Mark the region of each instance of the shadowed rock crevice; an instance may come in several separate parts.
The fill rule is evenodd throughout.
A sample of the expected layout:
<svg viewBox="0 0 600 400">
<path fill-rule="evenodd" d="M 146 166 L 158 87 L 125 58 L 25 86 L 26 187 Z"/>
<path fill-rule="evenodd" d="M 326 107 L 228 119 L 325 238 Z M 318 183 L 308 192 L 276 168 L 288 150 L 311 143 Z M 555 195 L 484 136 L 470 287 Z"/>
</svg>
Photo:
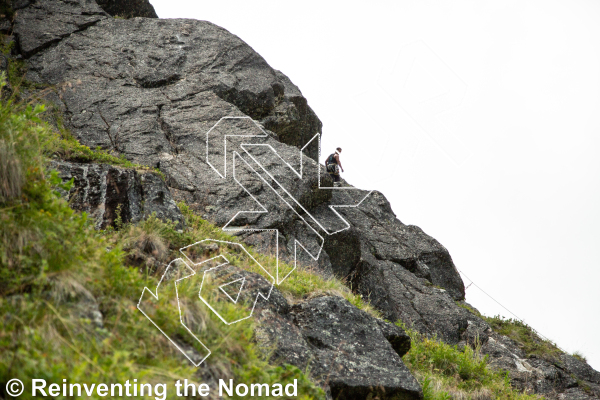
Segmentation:
<svg viewBox="0 0 600 400">
<path fill-rule="evenodd" d="M 171 147 L 171 153 L 174 157 L 179 153 L 177 147 L 176 142 L 170 129 L 167 122 L 166 123 L 162 115 L 162 111 L 165 105 L 159 104 L 157 107 L 157 124 L 159 128 L 164 135 L 166 139 L 169 143 Z M 160 166 L 160 161 L 157 165 L 158 169 Z"/>
<path fill-rule="evenodd" d="M 152 6 L 148 0 L 98 0 L 98 5 L 109 14 L 112 16 L 116 16 L 124 18 L 142 17 L 151 18 L 158 18 L 153 6 Z"/>
</svg>

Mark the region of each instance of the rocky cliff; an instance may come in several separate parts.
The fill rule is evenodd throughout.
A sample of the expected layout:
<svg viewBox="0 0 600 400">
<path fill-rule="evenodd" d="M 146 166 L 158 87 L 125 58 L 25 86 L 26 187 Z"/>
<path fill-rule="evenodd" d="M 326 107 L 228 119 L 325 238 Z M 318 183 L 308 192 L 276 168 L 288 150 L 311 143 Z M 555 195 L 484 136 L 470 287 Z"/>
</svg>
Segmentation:
<svg viewBox="0 0 600 400">
<path fill-rule="evenodd" d="M 545 358 L 527 354 L 516 342 L 496 332 L 464 303 L 465 288 L 447 249 L 416 226 L 402 224 L 383 195 L 354 189 L 333 190 L 331 180 L 319 169 L 318 158 L 321 123 L 301 93 L 288 77 L 273 68 L 244 41 L 210 22 L 185 19 L 158 20 L 148 1 L 127 2 L 116 0 L 15 0 L 10 30 L 16 43 L 12 56 L 26 60 L 28 81 L 50 89 L 42 94 L 64 114 L 66 126 L 81 143 L 93 148 L 100 147 L 136 163 L 159 169 L 165 177 L 166 186 L 156 174 L 138 174 L 103 165 L 89 166 L 59 161 L 56 165 L 64 178 L 75 177 L 75 188 L 69 194 L 73 207 L 93 213 L 99 228 L 113 224 L 116 205 L 125 203 L 127 220 L 136 221 L 155 211 L 161 217 L 183 222 L 173 200 L 185 200 L 196 212 L 217 225 L 239 228 L 238 237 L 262 252 L 271 252 L 328 276 L 338 276 L 379 310 L 387 321 L 401 321 L 426 335 L 436 335 L 451 345 L 478 346 L 490 357 L 490 365 L 509 371 L 513 386 L 551 398 L 600 398 L 600 373 L 568 354 Z M 277 291 L 268 304 L 262 305 L 256 319 L 262 322 L 256 336 L 276 341 L 275 358 L 312 370 L 334 398 L 367 398 L 376 394 L 383 398 L 421 398 L 422 391 L 399 358 L 408 350 L 409 341 L 401 328 L 372 317 L 336 297 L 321 297 L 290 305 Z M 235 169 L 226 161 L 234 159 Z M 343 356 L 335 356 L 343 346 Z"/>
</svg>

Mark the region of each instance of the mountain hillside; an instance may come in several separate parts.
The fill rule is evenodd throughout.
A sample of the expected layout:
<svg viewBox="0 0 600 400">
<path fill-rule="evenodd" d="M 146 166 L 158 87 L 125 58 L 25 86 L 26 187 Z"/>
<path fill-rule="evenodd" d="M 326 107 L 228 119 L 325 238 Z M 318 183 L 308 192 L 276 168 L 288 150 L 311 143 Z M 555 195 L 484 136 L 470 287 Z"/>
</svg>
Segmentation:
<svg viewBox="0 0 600 400">
<path fill-rule="evenodd" d="M 360 190 L 345 182 L 339 189 L 318 164 L 322 123 L 289 77 L 274 69 L 243 40 L 210 22 L 187 19 L 159 19 L 148 1 L 100 0 L 16 0 L 2 5 L 3 67 L 9 83 L 3 89 L 3 117 L 0 216 L 4 220 L 0 293 L 4 320 L 0 342 L 0 384 L 13 378 L 60 377 L 125 380 L 130 373 L 143 374 L 153 381 L 192 378 L 211 383 L 233 376 L 255 382 L 301 381 L 300 397 L 345 399 L 502 398 L 600 399 L 600 374 L 579 357 L 563 353 L 553 344 L 542 340 L 522 322 L 485 317 L 465 301 L 465 287 L 447 249 L 416 226 L 401 223 L 382 193 Z M 242 281 L 244 309 L 220 300 L 216 282 L 207 303 L 215 300 L 214 314 L 199 302 L 180 303 L 180 298 L 203 284 L 199 271 L 214 270 L 213 280 Z M 190 279 L 174 260 L 181 257 L 200 267 Z M 230 265 L 222 270 L 205 262 L 226 253 Z M 163 310 L 179 311 L 191 328 L 186 331 Z M 165 291 L 158 299 L 141 295 L 145 287 Z M 241 319 L 253 313 L 247 323 L 220 324 L 221 320 Z M 46 104 L 46 111 L 27 109 L 26 104 Z M 170 343 L 147 320 L 161 326 Z M 209 238 L 186 253 L 182 248 Z M 40 322 L 35 329 L 23 320 Z M 96 343 L 84 351 L 86 342 Z"/>
</svg>

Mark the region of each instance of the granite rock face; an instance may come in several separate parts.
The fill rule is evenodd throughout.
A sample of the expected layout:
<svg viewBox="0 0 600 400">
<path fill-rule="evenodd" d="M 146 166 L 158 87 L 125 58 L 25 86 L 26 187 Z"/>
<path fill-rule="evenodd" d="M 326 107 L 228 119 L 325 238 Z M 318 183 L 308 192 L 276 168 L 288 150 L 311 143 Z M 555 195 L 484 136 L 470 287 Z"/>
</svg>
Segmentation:
<svg viewBox="0 0 600 400">
<path fill-rule="evenodd" d="M 84 30 L 109 16 L 93 1 L 88 0 L 42 1 L 37 0 L 15 12 L 13 31 L 16 37 L 19 50 L 24 57 L 28 57 L 59 42 L 63 39 L 69 37 L 72 33 Z"/>
<path fill-rule="evenodd" d="M 9 33 L 12 27 L 11 23 L 9 19 L 5 17 L 0 17 L 0 33 L 7 34 Z"/>
<path fill-rule="evenodd" d="M 161 107 L 167 113 L 181 107 L 193 114 L 209 103 L 220 108 L 214 97 L 222 99 L 222 105 L 261 121 L 285 143 L 296 144 L 321 132 L 321 124 L 296 86 L 280 72 L 271 68 L 261 56 L 237 37 L 210 22 L 191 20 L 164 20 L 141 18 L 126 20 L 107 18 L 107 14 L 91 0 L 84 8 L 58 0 L 45 0 L 43 6 L 36 3 L 16 13 L 15 31 L 23 56 L 30 58 L 30 80 L 57 84 L 67 82 L 75 83 L 79 86 L 65 97 L 65 103 L 74 117 L 73 126 L 76 131 L 86 130 L 85 141 L 121 152 L 149 163 L 157 163 L 160 152 L 170 152 L 168 132 L 161 132 Z M 153 134 L 144 140 L 156 141 L 155 148 L 140 154 L 134 143 L 152 130 Z M 204 133 L 217 121 L 200 117 L 191 130 Z M 312 158 L 318 157 L 316 142 L 304 151 Z M 107 137 L 106 122 L 117 131 L 118 138 Z M 69 37 L 73 32 L 96 24 L 96 29 L 86 29 L 85 33 Z M 61 40 L 56 48 L 33 57 L 38 52 Z M 87 116 L 78 116 L 83 111 L 90 112 Z M 220 112 L 226 115 L 232 110 L 225 109 Z M 211 112 L 215 118 L 220 110 Z M 107 101 L 106 94 L 111 94 L 111 100 Z"/>
<path fill-rule="evenodd" d="M 357 204 L 367 193 L 340 194 L 323 188 L 331 187 L 331 180 L 317 168 L 318 136 L 304 149 L 304 158 L 298 150 L 320 130 L 321 125 L 298 90 L 287 77 L 272 68 L 244 42 L 223 29 L 204 21 L 144 19 L 118 20 L 106 18 L 84 31 L 66 37 L 54 46 L 29 57 L 28 79 L 59 86 L 71 131 L 83 143 L 93 148 L 99 146 L 125 156 L 132 161 L 162 169 L 175 199 L 184 199 L 208 219 L 223 227 L 237 215 L 231 226 L 247 226 L 257 230 L 280 229 L 280 248 L 292 258 L 296 239 L 301 240 L 306 248 L 315 249 L 320 245 L 319 228 L 310 229 L 316 222 L 329 233 L 339 230 L 349 223 L 352 227 L 338 235 L 326 234 L 325 249 L 316 261 L 304 253 L 299 256 L 304 263 L 320 268 L 324 273 L 359 278 L 356 272 L 365 267 L 364 257 L 370 257 L 369 263 L 379 271 L 390 261 L 410 269 L 420 268 L 433 283 L 446 289 L 455 300 L 464 297 L 464 287 L 446 249 L 416 227 L 407 227 L 396 219 L 387 201 L 379 193 L 368 197 L 364 208 L 342 210 L 348 222 L 341 220 L 329 207 L 338 204 Z M 213 165 L 220 165 L 224 157 L 221 142 L 226 135 L 229 149 L 236 149 L 242 155 L 237 169 L 238 181 L 223 178 L 228 171 L 222 167 L 219 175 Z M 272 243 L 257 232 L 244 235 L 248 243 L 267 249 Z M 384 307 L 383 303 L 395 302 L 389 293 L 382 293 L 381 307 L 391 319 L 401 316 L 393 306 Z M 236 136 L 251 136 L 256 146 L 244 153 Z M 239 210 L 257 211 L 256 198 L 269 212 L 238 215 Z M 255 158 L 268 174 L 258 178 L 254 170 L 259 168 L 248 155 Z M 225 117 L 248 118 L 223 121 L 209 138 L 206 133 Z M 380 283 L 363 281 L 360 285 L 366 293 Z M 22 42 L 36 41 L 23 29 L 18 36 Z M 298 203 L 289 208 L 290 199 L 280 193 L 284 188 Z M 298 170 L 301 163 L 304 171 L 302 179 L 291 171 L 290 166 Z M 356 253 L 357 240 L 362 243 L 360 254 Z M 352 259 L 344 260 L 345 254 L 352 254 Z M 281 186 L 271 185 L 273 179 Z"/>
<path fill-rule="evenodd" d="M 99 147 L 132 161 L 157 168 L 166 176 L 166 187 L 158 176 L 106 166 L 58 166 L 66 179 L 73 175 L 81 192 L 71 192 L 75 206 L 92 212 L 100 228 L 114 223 L 113 203 L 91 202 L 79 198 L 88 186 L 101 199 L 102 187 L 119 187 L 110 195 L 127 205 L 124 218 L 134 221 L 147 215 L 146 204 L 156 202 L 155 210 L 163 218 L 182 221 L 172 199 L 185 201 L 198 213 L 218 226 L 238 229 L 240 238 L 260 251 L 277 254 L 290 262 L 296 255 L 300 265 L 345 279 L 351 288 L 373 304 L 390 321 L 400 320 L 421 332 L 460 346 L 479 344 L 495 367 L 508 369 L 514 386 L 555 398 L 600 398 L 597 372 L 566 354 L 559 361 L 527 357 L 514 343 L 492 331 L 485 321 L 457 304 L 464 300 L 465 287 L 447 249 L 419 228 L 401 223 L 382 193 L 349 189 L 333 190 L 331 180 L 317 164 L 322 124 L 298 89 L 284 74 L 271 68 L 264 59 L 238 37 L 209 22 L 184 19 L 131 18 L 115 20 L 114 4 L 125 6 L 128 2 L 84 0 L 39 0 L 25 4 L 16 11 L 12 30 L 29 69 L 26 78 L 36 83 L 53 85 L 68 128 L 80 142 L 92 148 Z M 321 297 L 290 306 L 275 290 L 268 305 L 256 315 L 274 329 L 258 332 L 266 341 L 278 337 L 276 356 L 297 366 L 310 364 L 318 379 L 328 382 L 331 397 L 350 398 L 352 392 L 359 397 L 395 395 L 418 398 L 420 393 L 407 378 L 398 383 L 392 377 L 406 374 L 398 355 L 408 350 L 406 338 L 392 325 L 375 321 L 337 298 Z M 131 16 L 149 16 L 142 6 Z M 371 352 L 384 358 L 385 364 L 367 355 Z M 350 344 L 347 354 L 333 350 Z M 339 364 L 333 369 L 328 363 L 332 358 Z M 379 385 L 368 376 L 376 373 Z M 150 182 L 144 189 L 143 175 Z"/>
</svg>

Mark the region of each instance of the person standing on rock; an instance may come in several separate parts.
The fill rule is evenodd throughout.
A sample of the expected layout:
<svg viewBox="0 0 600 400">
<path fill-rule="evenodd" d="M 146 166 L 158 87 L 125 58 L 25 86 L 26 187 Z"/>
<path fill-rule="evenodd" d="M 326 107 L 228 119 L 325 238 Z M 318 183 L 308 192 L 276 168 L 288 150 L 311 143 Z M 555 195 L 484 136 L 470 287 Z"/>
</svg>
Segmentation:
<svg viewBox="0 0 600 400">
<path fill-rule="evenodd" d="M 328 156 L 326 163 L 326 169 L 329 174 L 332 178 L 334 182 L 334 186 L 338 187 L 341 185 L 339 171 L 344 172 L 340 159 L 340 154 L 342 150 L 341 147 L 338 147 L 335 152 Z"/>
</svg>

